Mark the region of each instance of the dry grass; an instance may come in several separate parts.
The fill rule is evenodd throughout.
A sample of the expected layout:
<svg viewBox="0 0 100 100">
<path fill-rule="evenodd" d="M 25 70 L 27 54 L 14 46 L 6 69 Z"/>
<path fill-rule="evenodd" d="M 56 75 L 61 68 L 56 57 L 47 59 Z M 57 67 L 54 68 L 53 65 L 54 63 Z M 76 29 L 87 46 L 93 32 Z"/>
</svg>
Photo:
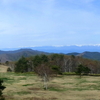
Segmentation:
<svg viewBox="0 0 100 100">
<path fill-rule="evenodd" d="M 49 86 L 48 90 L 43 90 L 43 84 L 40 78 L 33 74 L 23 74 L 7 73 L 1 72 L 1 76 L 4 80 L 4 84 L 7 88 L 3 91 L 4 97 L 5 95 L 6 100 L 100 100 L 100 77 L 87 76 L 83 76 L 81 79 L 77 76 L 61 76 L 53 78 L 48 84 Z"/>
<path fill-rule="evenodd" d="M 9 67 L 2 65 L 0 65 L 0 72 L 7 72 L 7 68 Z"/>
</svg>

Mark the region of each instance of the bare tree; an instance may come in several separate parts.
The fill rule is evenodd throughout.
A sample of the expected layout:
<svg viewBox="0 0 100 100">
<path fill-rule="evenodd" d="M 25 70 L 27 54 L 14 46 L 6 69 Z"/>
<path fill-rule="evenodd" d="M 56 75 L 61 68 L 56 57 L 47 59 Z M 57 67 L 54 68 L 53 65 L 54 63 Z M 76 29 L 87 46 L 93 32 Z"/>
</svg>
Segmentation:
<svg viewBox="0 0 100 100">
<path fill-rule="evenodd" d="M 48 88 L 48 83 L 53 71 L 52 70 L 47 63 L 42 63 L 44 64 L 40 64 L 39 66 L 35 68 L 35 72 L 42 78 L 43 82 L 43 86 L 46 91 Z"/>
<path fill-rule="evenodd" d="M 63 60 L 63 64 L 62 71 L 65 72 L 71 72 L 75 71 L 76 64 L 76 60 L 75 57 L 71 56 L 67 56 L 65 55 Z"/>
</svg>

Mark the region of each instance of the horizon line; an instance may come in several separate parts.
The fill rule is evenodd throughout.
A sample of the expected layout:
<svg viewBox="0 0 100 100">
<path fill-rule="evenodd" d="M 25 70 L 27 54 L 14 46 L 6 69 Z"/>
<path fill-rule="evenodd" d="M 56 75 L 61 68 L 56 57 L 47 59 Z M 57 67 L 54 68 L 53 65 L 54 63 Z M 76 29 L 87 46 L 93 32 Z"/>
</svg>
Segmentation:
<svg viewBox="0 0 100 100">
<path fill-rule="evenodd" d="M 12 47 L 4 47 L 0 49 L 7 49 L 14 48 L 12 49 L 23 48 L 30 48 L 34 47 L 32 48 L 37 47 L 50 47 L 48 46 L 53 47 L 59 47 L 72 46 L 82 47 L 83 46 L 100 46 L 100 44 L 81 44 L 83 45 L 78 44 L 75 44 L 71 45 L 50 45 L 46 46 L 48 45 L 44 46 L 39 45 L 37 46 L 24 46 Z"/>
</svg>

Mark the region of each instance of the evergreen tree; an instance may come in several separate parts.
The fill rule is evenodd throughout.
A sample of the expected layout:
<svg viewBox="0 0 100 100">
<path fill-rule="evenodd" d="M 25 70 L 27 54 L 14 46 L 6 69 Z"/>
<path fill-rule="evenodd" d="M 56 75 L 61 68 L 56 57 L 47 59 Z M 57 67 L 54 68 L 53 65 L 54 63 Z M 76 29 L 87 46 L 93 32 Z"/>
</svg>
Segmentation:
<svg viewBox="0 0 100 100">
<path fill-rule="evenodd" d="M 84 70 L 84 66 L 81 64 L 77 67 L 76 74 L 79 74 L 80 76 L 81 79 L 81 76 Z"/>
<path fill-rule="evenodd" d="M 40 56 L 38 55 L 36 55 L 33 59 L 33 61 L 34 67 L 39 66 L 37 65 L 41 64 L 42 61 Z"/>
<path fill-rule="evenodd" d="M 5 100 L 5 99 L 2 94 L 4 94 L 2 92 L 6 87 L 2 85 L 3 81 L 3 80 L 0 79 L 0 100 Z"/>
<path fill-rule="evenodd" d="M 22 57 L 22 59 L 21 57 L 17 63 L 16 62 L 15 72 L 23 72 L 21 73 L 26 72 L 28 71 L 28 66 L 29 68 L 28 64 L 28 60 L 24 57 Z"/>
<path fill-rule="evenodd" d="M 80 79 L 82 75 L 82 72 L 83 74 L 87 74 L 91 71 L 90 70 L 89 68 L 84 66 L 81 64 L 77 67 L 76 73 L 80 75 Z"/>
<path fill-rule="evenodd" d="M 42 63 L 48 62 L 49 60 L 47 55 L 42 54 L 40 57 L 41 57 Z"/>
<path fill-rule="evenodd" d="M 58 66 L 54 65 L 51 66 L 51 67 L 55 74 L 57 75 L 58 74 L 62 74 Z"/>
</svg>

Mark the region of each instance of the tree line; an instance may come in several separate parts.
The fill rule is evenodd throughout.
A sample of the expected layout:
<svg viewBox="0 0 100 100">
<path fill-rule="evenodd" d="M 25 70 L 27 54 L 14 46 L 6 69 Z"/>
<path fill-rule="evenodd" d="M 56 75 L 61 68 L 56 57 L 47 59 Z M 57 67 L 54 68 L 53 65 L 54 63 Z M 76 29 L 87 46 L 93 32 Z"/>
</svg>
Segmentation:
<svg viewBox="0 0 100 100">
<path fill-rule="evenodd" d="M 90 69 L 91 70 L 90 73 L 95 74 L 100 74 L 100 61 L 98 61 L 87 59 L 77 56 L 72 55 L 70 56 L 62 54 L 53 54 L 49 55 L 41 54 L 43 55 L 38 55 L 26 58 L 25 57 L 21 57 L 17 62 L 9 62 L 9 65 L 7 61 L 7 63 L 10 67 L 12 71 L 17 72 L 22 72 L 20 73 L 29 72 L 33 72 L 37 70 L 37 69 L 41 69 L 39 68 L 44 65 L 44 66 L 48 66 L 51 69 L 57 74 L 60 74 L 68 72 L 76 72 L 78 66 L 81 65 L 86 67 Z"/>
</svg>

